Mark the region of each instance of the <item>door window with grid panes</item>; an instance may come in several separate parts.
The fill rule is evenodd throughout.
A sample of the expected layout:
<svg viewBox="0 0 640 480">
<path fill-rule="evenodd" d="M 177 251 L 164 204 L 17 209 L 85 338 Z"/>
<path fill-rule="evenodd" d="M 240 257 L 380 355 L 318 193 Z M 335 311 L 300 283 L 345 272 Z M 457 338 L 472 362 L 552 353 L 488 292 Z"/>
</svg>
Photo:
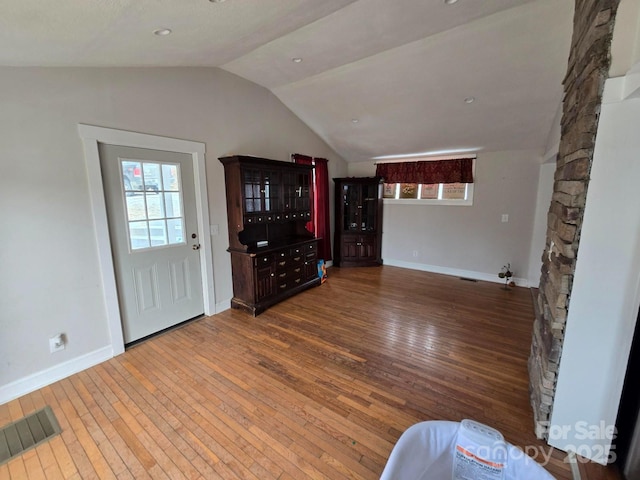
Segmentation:
<svg viewBox="0 0 640 480">
<path fill-rule="evenodd" d="M 160 163 L 129 159 L 121 159 L 122 182 L 126 211 L 129 236 L 129 246 L 132 251 L 186 243 L 184 226 L 183 201 L 180 174 L 180 165 L 172 163 Z"/>
</svg>

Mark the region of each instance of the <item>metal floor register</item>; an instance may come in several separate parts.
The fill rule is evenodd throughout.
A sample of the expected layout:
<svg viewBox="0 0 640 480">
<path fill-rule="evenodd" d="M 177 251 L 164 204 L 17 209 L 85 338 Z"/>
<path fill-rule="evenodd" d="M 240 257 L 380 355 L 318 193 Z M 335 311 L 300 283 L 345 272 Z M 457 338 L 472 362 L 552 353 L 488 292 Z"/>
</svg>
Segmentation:
<svg viewBox="0 0 640 480">
<path fill-rule="evenodd" d="M 31 414 L 19 420 L 4 426 L 0 429 L 0 466 L 13 458 L 59 434 L 61 430 L 57 420 L 50 406 L 46 407 Z"/>
</svg>

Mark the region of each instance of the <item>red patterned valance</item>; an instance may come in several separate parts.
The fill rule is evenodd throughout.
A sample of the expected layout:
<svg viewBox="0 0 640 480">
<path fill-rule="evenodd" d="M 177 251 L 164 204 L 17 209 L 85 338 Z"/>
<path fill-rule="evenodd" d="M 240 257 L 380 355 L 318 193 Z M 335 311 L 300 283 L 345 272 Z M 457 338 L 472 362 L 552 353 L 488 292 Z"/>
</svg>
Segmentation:
<svg viewBox="0 0 640 480">
<path fill-rule="evenodd" d="M 385 183 L 418 183 L 422 184 L 455 183 L 473 183 L 473 158 L 431 161 L 402 162 L 394 163 L 381 163 L 376 165 L 376 176 L 380 176 L 384 178 Z"/>
<path fill-rule="evenodd" d="M 313 157 L 296 153 L 291 155 L 292 159 L 292 161 L 298 164 L 307 165 L 313 165 Z"/>
</svg>

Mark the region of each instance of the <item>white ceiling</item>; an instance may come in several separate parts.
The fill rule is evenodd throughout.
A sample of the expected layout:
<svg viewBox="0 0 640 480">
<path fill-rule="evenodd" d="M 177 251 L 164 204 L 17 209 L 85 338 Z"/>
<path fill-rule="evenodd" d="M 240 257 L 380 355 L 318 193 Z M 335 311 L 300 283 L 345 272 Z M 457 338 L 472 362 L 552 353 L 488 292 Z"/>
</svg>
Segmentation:
<svg viewBox="0 0 640 480">
<path fill-rule="evenodd" d="M 461 0 L 449 6 L 442 0 L 230 0 L 218 4 L 205 0 L 59 0 L 52 3 L 39 0 L 3 0 L 0 18 L 0 66 L 217 66 L 268 88 L 346 160 L 359 161 L 382 155 L 462 149 L 486 150 L 538 149 L 542 154 L 562 95 L 562 81 L 566 68 L 572 28 L 573 1 L 569 0 Z M 163 26 L 174 31 L 166 37 L 154 36 L 152 31 Z M 476 101 L 468 105 L 463 99 L 473 96 Z M 304 59 L 299 64 L 292 61 L 295 56 Z"/>
</svg>

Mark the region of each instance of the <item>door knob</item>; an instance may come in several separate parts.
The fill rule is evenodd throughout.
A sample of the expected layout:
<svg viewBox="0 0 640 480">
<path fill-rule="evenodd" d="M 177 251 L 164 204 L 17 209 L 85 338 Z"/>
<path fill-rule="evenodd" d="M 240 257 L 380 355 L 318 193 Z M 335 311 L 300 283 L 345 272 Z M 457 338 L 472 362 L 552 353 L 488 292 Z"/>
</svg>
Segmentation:
<svg viewBox="0 0 640 480">
<path fill-rule="evenodd" d="M 201 246 L 199 245 L 201 244 L 194 244 L 192 247 L 193 250 L 199 250 Z"/>
</svg>

